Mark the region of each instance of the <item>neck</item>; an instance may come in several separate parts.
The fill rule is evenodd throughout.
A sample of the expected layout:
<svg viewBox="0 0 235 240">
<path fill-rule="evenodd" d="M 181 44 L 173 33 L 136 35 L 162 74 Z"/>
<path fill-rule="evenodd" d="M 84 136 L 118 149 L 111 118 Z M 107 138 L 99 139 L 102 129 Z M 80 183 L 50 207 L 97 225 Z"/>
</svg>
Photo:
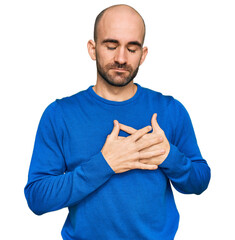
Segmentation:
<svg viewBox="0 0 235 240">
<path fill-rule="evenodd" d="M 101 97 L 111 101 L 124 101 L 129 99 L 133 97 L 135 94 L 137 90 L 137 86 L 131 81 L 128 85 L 121 87 L 112 86 L 104 81 L 101 81 L 103 82 L 97 80 L 97 82 L 93 89 L 96 93 L 98 95 Z"/>
</svg>

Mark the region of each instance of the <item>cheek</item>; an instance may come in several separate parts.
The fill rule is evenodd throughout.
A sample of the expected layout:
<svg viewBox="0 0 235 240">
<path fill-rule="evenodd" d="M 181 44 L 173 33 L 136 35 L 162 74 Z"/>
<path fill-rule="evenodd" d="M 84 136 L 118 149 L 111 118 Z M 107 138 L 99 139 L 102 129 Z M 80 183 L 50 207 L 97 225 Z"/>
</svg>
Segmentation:
<svg viewBox="0 0 235 240">
<path fill-rule="evenodd" d="M 131 66 L 132 64 L 133 69 L 137 69 L 135 68 L 139 67 L 141 60 L 141 56 L 136 57 L 135 55 L 135 57 L 131 57 L 130 59 L 132 63 Z"/>
<path fill-rule="evenodd" d="M 112 62 L 114 62 L 112 57 L 111 57 L 106 54 L 101 54 L 103 55 L 98 55 L 97 61 L 98 61 L 101 66 L 105 68 L 106 66 L 109 67 L 107 66 L 114 63 Z"/>
<path fill-rule="evenodd" d="M 104 47 L 106 48 L 102 48 L 102 47 L 98 49 L 96 53 L 96 55 L 99 59 L 100 62 L 105 62 L 103 63 L 107 62 L 105 63 L 112 61 L 114 57 L 114 53 L 111 51 L 106 49 L 108 48 Z"/>
</svg>

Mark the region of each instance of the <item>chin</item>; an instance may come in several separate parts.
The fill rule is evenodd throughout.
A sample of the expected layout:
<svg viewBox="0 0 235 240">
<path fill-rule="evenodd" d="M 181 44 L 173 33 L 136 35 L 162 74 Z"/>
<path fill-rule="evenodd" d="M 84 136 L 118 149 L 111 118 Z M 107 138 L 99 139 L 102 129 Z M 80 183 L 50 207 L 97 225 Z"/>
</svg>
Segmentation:
<svg viewBox="0 0 235 240">
<path fill-rule="evenodd" d="M 109 81 L 108 83 L 113 86 L 119 87 L 123 87 L 128 85 L 132 80 L 128 81 Z"/>
</svg>

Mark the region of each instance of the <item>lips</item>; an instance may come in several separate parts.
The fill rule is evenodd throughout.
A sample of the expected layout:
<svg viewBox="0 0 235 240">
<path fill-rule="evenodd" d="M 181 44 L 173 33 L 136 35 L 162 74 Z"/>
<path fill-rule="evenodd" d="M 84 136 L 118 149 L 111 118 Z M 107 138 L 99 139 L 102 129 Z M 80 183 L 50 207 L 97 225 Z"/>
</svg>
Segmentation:
<svg viewBox="0 0 235 240">
<path fill-rule="evenodd" d="M 125 72 L 129 70 L 118 68 L 112 68 L 112 70 L 121 72 Z"/>
<path fill-rule="evenodd" d="M 132 67 L 129 65 L 125 64 L 121 64 L 113 63 L 115 64 L 110 64 L 106 65 L 106 69 L 108 70 L 112 70 L 118 72 L 132 72 Z"/>
</svg>

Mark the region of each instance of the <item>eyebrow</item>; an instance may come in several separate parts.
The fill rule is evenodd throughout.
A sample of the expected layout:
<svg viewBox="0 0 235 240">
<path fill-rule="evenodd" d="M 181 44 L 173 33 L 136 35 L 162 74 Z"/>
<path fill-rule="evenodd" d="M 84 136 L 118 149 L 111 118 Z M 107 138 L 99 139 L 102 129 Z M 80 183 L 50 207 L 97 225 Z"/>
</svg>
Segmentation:
<svg viewBox="0 0 235 240">
<path fill-rule="evenodd" d="M 127 44 L 129 45 L 135 45 L 141 47 L 142 47 L 142 44 L 140 42 L 136 41 L 132 41 Z"/>
<path fill-rule="evenodd" d="M 116 40 L 112 39 L 106 39 L 102 41 L 103 45 L 105 43 L 118 43 L 116 44 L 120 43 Z"/>
<path fill-rule="evenodd" d="M 114 43 L 119 44 L 119 41 L 114 39 L 106 39 L 102 41 L 103 45 L 105 43 Z M 135 45 L 141 47 L 142 47 L 142 44 L 140 42 L 136 41 L 130 41 L 130 43 L 129 41 L 127 45 Z"/>
</svg>

